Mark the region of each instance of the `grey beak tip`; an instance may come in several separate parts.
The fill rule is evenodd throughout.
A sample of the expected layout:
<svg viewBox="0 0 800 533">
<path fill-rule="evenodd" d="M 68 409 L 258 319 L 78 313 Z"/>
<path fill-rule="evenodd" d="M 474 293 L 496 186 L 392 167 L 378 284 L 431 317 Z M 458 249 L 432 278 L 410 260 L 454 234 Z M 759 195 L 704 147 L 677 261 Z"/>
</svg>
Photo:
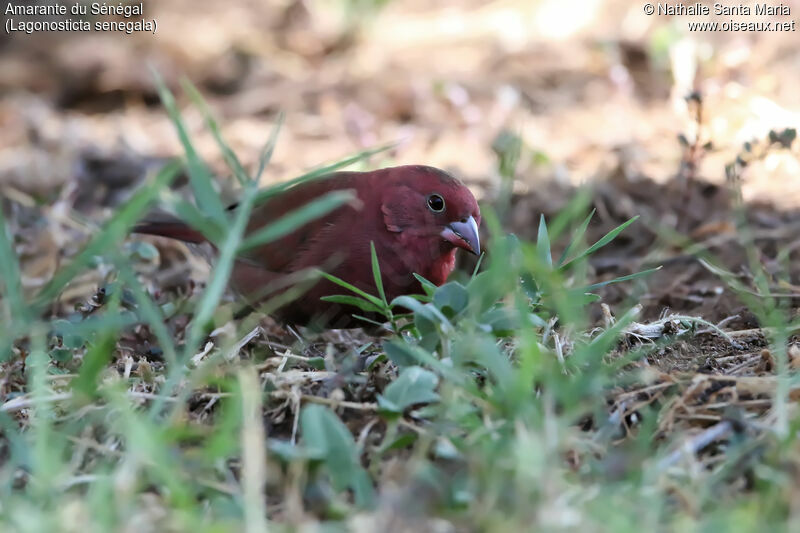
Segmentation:
<svg viewBox="0 0 800 533">
<path fill-rule="evenodd" d="M 449 227 L 455 234 L 459 236 L 462 241 L 469 246 L 463 248 L 476 255 L 480 255 L 480 240 L 477 225 L 473 217 L 471 215 L 469 218 L 463 221 L 451 223 Z"/>
</svg>

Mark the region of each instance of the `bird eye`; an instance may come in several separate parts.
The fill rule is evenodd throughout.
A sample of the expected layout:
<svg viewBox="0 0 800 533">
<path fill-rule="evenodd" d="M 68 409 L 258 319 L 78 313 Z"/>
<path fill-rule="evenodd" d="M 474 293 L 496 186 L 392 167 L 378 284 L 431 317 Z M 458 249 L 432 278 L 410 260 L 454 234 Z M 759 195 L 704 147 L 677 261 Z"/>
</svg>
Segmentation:
<svg viewBox="0 0 800 533">
<path fill-rule="evenodd" d="M 445 201 L 440 195 L 436 194 L 431 194 L 427 199 L 427 204 L 430 209 L 434 212 L 438 213 L 443 211 L 445 207 Z"/>
</svg>

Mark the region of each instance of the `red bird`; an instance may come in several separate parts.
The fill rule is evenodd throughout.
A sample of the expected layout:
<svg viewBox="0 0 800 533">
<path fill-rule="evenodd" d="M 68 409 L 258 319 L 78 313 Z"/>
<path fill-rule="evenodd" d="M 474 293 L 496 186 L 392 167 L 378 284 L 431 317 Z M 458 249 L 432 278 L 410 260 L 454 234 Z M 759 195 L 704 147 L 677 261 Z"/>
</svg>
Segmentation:
<svg viewBox="0 0 800 533">
<path fill-rule="evenodd" d="M 347 204 L 279 239 L 251 250 L 236 260 L 230 285 L 251 302 L 269 285 L 279 284 L 288 275 L 316 266 L 371 294 L 377 294 L 371 267 L 370 242 L 374 242 L 386 295 L 389 300 L 401 295 L 421 292 L 421 285 L 412 274 L 417 273 L 437 285 L 443 284 L 454 267 L 456 249 L 461 248 L 475 254 L 480 254 L 479 234 L 480 212 L 474 196 L 460 181 L 444 171 L 428 166 L 402 166 L 366 172 L 338 172 L 324 178 L 294 186 L 254 208 L 246 232 L 251 233 L 302 206 L 313 199 L 335 190 L 353 190 L 359 202 Z M 321 320 L 330 327 L 351 327 L 355 325 L 350 316 L 353 312 L 362 312 L 353 307 L 321 301 L 321 296 L 348 294 L 347 290 L 324 279 L 315 282 L 303 295 L 276 311 L 275 317 L 290 323 L 306 325 L 312 320 Z M 206 242 L 201 233 L 176 220 L 145 222 L 135 227 L 135 232 L 173 238 L 194 243 Z"/>
</svg>

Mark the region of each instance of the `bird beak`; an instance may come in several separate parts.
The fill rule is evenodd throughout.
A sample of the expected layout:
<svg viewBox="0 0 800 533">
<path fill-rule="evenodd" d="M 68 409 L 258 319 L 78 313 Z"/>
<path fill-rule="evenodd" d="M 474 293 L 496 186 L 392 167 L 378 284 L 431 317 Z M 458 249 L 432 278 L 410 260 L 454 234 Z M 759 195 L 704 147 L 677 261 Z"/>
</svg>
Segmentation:
<svg viewBox="0 0 800 533">
<path fill-rule="evenodd" d="M 474 217 L 470 216 L 465 220 L 451 223 L 444 228 L 440 235 L 446 240 L 456 246 L 464 249 L 476 255 L 480 255 L 480 244 L 477 224 Z"/>
</svg>

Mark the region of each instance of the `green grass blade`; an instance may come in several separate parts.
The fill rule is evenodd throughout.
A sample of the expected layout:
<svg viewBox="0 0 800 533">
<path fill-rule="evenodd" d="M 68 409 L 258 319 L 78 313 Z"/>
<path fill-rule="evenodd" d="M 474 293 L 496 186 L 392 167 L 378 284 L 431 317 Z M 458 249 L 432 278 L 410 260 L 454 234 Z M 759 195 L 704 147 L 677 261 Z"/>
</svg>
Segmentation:
<svg viewBox="0 0 800 533">
<path fill-rule="evenodd" d="M 165 360 L 171 365 L 177 364 L 177 353 L 174 342 L 173 337 L 168 330 L 165 323 L 165 319 L 159 307 L 145 290 L 127 263 L 120 260 L 117 264 L 120 276 L 132 293 L 135 300 L 138 306 L 138 312 L 147 323 L 158 341 L 160 346 L 163 351 Z"/>
<path fill-rule="evenodd" d="M 260 182 L 261 177 L 266 167 L 271 160 L 278 138 L 281 129 L 284 121 L 284 116 L 283 112 L 280 112 L 277 117 L 276 122 L 265 145 L 262 149 L 259 159 L 258 167 L 254 177 L 255 182 Z"/>
<path fill-rule="evenodd" d="M 29 314 L 28 306 L 25 301 L 22 287 L 20 267 L 7 227 L 1 199 L 0 200 L 0 286 L 3 290 L 4 299 L 7 307 L 7 318 L 19 322 L 26 322 Z"/>
<path fill-rule="evenodd" d="M 345 204 L 354 200 L 356 195 L 350 190 L 339 190 L 330 192 L 305 204 L 266 226 L 254 232 L 244 239 L 237 253 L 243 254 L 252 249 L 274 241 L 290 233 L 308 223 L 331 212 Z"/>
<path fill-rule="evenodd" d="M 263 394 L 258 373 L 254 368 L 243 368 L 238 371 L 239 388 L 241 392 L 242 415 L 241 426 L 242 470 L 242 496 L 245 518 L 245 533 L 262 533 L 267 531 L 266 487 L 267 467 L 265 452 L 267 448 L 263 420 L 262 407 L 262 400 Z"/>
<path fill-rule="evenodd" d="M 336 284 L 355 293 L 378 307 L 383 307 L 383 303 L 381 299 L 371 295 L 349 283 L 337 277 L 321 271 L 320 273 L 323 277 Z"/>
<path fill-rule="evenodd" d="M 185 200 L 170 191 L 167 191 L 166 198 L 166 204 L 170 206 L 179 219 L 186 223 L 193 228 L 199 231 L 212 243 L 220 243 L 224 238 L 224 228 L 208 217 L 192 203 Z"/>
<path fill-rule="evenodd" d="M 567 259 L 581 243 L 583 239 L 589 224 L 596 210 L 594 208 L 575 232 L 569 244 L 560 257 L 557 265 L 562 266 Z"/>
<path fill-rule="evenodd" d="M 482 251 L 476 262 L 475 266 L 472 273 L 469 279 L 473 279 L 478 275 L 480 267 L 482 264 L 483 260 L 485 256 L 485 251 Z"/>
<path fill-rule="evenodd" d="M 214 118 L 210 108 L 205 100 L 193 84 L 188 79 L 182 79 L 181 84 L 203 116 L 207 127 L 212 134 L 220 150 L 227 165 L 242 186 L 252 180 L 233 151 L 224 140 L 217 122 Z"/>
<path fill-rule="evenodd" d="M 320 167 L 295 178 L 287 181 L 259 191 L 256 201 L 257 204 L 290 188 L 302 183 L 327 178 L 330 174 L 377 154 L 392 148 L 395 144 L 391 144 L 377 148 L 363 151 L 353 156 L 344 159 L 332 164 Z"/>
<path fill-rule="evenodd" d="M 140 188 L 116 213 L 105 225 L 73 259 L 68 265 L 61 269 L 39 292 L 35 300 L 34 307 L 40 309 L 51 302 L 54 297 L 79 273 L 86 268 L 94 256 L 101 255 L 107 251 L 116 247 L 117 243 L 121 242 L 135 223 L 150 206 L 161 190 L 167 186 L 174 179 L 180 167 L 174 163 L 166 166 L 157 174 L 154 180 Z"/>
<path fill-rule="evenodd" d="M 175 429 L 151 421 L 133 408 L 123 391 L 113 388 L 103 391 L 114 412 L 113 421 L 115 431 L 122 437 L 126 452 L 136 459 L 155 481 L 160 482 L 168 492 L 172 504 L 178 507 L 188 508 L 194 499 L 192 484 L 184 482 L 185 475 L 180 470 L 181 463 L 175 461 L 174 446 L 170 441 L 170 435 L 175 435 Z"/>
<path fill-rule="evenodd" d="M 235 210 L 234 220 L 230 230 L 219 251 L 219 257 L 212 271 L 212 276 L 196 308 L 186 339 L 179 362 L 170 369 L 170 373 L 159 397 L 152 405 L 150 411 L 151 415 L 155 417 L 160 413 L 167 396 L 172 395 L 186 371 L 185 363 L 195 352 L 205 332 L 206 325 L 211 318 L 226 288 L 231 275 L 238 248 L 243 236 L 255 200 L 257 183 L 250 181 L 245 189 L 244 197 Z"/>
<path fill-rule="evenodd" d="M 538 230 L 536 247 L 538 256 L 543 263 L 549 267 L 552 267 L 552 263 L 551 246 L 546 223 L 543 213 L 540 217 L 539 227 Z"/>
<path fill-rule="evenodd" d="M 224 207 L 212 183 L 212 177 L 206 165 L 200 158 L 193 146 L 173 95 L 157 72 L 153 70 L 156 86 L 160 97 L 172 121 L 185 152 L 190 182 L 198 207 L 219 224 L 226 224 L 227 219 Z"/>
<path fill-rule="evenodd" d="M 93 340 L 82 360 L 78 377 L 71 382 L 73 390 L 78 392 L 86 399 L 94 399 L 97 395 L 98 378 L 113 357 L 119 330 L 110 328 L 105 328 L 99 332 L 97 339 Z M 114 304 L 109 311 L 114 313 L 118 307 Z"/>
<path fill-rule="evenodd" d="M 580 291 L 585 292 L 589 292 L 610 284 L 628 281 L 649 275 L 663 268 L 660 266 L 658 267 L 615 278 L 611 280 L 600 282 L 581 288 Z"/>
<path fill-rule="evenodd" d="M 356 307 L 366 312 L 382 313 L 383 309 L 364 299 L 355 296 L 347 295 L 331 295 L 319 298 L 323 301 Z"/>
<path fill-rule="evenodd" d="M 379 263 L 374 243 L 373 241 L 370 242 L 371 258 L 371 266 L 375 284 L 379 295 L 384 305 L 384 309 L 388 308 L 388 304 L 383 286 Z"/>
<path fill-rule="evenodd" d="M 251 182 L 246 189 L 245 196 L 236 209 L 233 223 L 230 230 L 220 248 L 219 258 L 214 267 L 212 277 L 199 303 L 190 328 L 185 347 L 184 360 L 190 356 L 196 348 L 203 333 L 206 323 L 212 316 L 226 288 L 241 241 L 252 209 L 255 196 L 255 182 Z"/>
<path fill-rule="evenodd" d="M 559 267 L 560 270 L 564 270 L 574 263 L 583 259 L 591 255 L 595 252 L 609 243 L 621 233 L 626 228 L 639 218 L 638 214 L 610 231 L 586 250 L 573 259 Z"/>
</svg>

